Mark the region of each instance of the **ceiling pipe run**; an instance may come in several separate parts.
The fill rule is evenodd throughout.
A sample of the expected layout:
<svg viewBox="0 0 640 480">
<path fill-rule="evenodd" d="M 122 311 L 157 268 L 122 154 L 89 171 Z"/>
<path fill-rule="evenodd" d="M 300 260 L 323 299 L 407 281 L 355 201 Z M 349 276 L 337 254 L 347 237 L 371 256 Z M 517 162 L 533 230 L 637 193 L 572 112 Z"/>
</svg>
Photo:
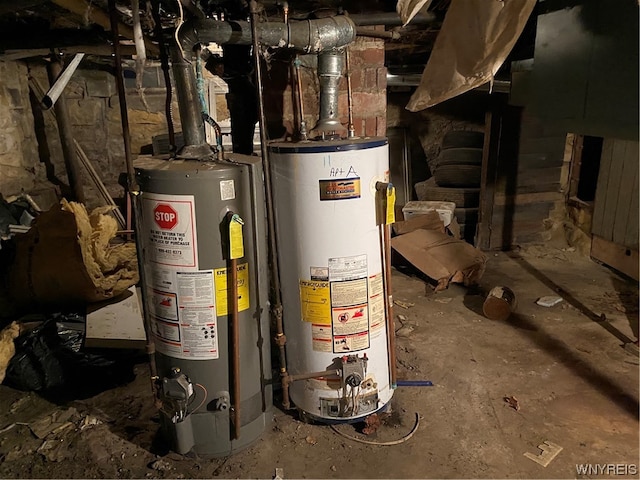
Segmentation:
<svg viewBox="0 0 640 480">
<path fill-rule="evenodd" d="M 404 24 L 396 12 L 391 12 L 389 13 L 359 14 L 350 14 L 349 17 L 356 26 L 373 26 L 377 25 L 394 26 L 401 26 Z M 419 14 L 413 17 L 409 23 L 409 25 L 422 25 L 434 23 L 438 21 L 438 15 L 428 12 L 423 14 Z"/>
<path fill-rule="evenodd" d="M 356 37 L 356 28 L 354 23 L 348 16 L 336 16 L 319 19 L 301 21 L 279 22 L 265 22 L 257 24 L 258 41 L 263 46 L 268 47 L 292 49 L 304 53 L 314 53 L 343 47 L 354 41 Z M 183 51 L 191 51 L 196 44 L 201 43 L 248 45 L 252 44 L 251 27 L 248 21 L 221 21 L 210 19 L 201 19 L 188 22 L 181 28 L 179 36 Z"/>
</svg>

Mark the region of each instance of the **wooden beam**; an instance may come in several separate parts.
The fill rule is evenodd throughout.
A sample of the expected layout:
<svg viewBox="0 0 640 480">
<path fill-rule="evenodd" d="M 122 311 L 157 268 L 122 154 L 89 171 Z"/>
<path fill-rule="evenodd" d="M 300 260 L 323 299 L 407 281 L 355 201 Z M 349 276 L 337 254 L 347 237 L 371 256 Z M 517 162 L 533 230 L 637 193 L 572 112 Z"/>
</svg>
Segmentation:
<svg viewBox="0 0 640 480">
<path fill-rule="evenodd" d="M 97 24 L 107 31 L 111 30 L 109 14 L 105 12 L 96 6 L 89 3 L 85 0 L 51 0 L 54 4 L 84 18 L 88 18 L 89 22 Z M 119 34 L 129 39 L 134 39 L 133 29 L 121 21 L 118 25 Z M 145 45 L 149 53 L 158 54 L 158 47 L 150 42 L 149 40 L 145 40 Z"/>
<path fill-rule="evenodd" d="M 112 52 L 112 47 L 106 44 L 104 45 L 79 45 L 55 48 L 62 53 L 73 55 L 77 53 L 86 53 L 87 55 L 106 56 L 111 56 Z M 0 59 L 7 61 L 13 61 L 28 58 L 48 56 L 51 52 L 51 48 L 40 48 L 18 49 L 6 50 L 0 55 Z M 136 54 L 134 46 L 124 45 L 121 47 L 124 56 L 132 56 Z"/>
</svg>

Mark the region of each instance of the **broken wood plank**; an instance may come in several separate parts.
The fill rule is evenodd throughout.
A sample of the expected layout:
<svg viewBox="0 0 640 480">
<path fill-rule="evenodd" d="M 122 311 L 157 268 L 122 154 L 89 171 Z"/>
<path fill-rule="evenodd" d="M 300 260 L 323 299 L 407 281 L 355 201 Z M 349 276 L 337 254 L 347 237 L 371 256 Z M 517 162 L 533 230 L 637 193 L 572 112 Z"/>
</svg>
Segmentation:
<svg viewBox="0 0 640 480">
<path fill-rule="evenodd" d="M 628 248 L 614 243 L 594 234 L 592 236 L 591 257 L 599 261 L 632 278 L 637 281 L 640 280 L 639 264 L 640 258 L 637 249 Z"/>
</svg>

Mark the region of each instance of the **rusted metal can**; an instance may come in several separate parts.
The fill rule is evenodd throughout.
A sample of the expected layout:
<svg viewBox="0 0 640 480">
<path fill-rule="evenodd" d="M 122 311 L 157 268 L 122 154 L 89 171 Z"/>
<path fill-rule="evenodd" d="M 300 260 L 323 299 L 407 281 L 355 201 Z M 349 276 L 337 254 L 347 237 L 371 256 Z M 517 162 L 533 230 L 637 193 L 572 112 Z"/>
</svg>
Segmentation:
<svg viewBox="0 0 640 480">
<path fill-rule="evenodd" d="M 483 312 L 486 317 L 493 320 L 499 320 L 504 321 L 515 311 L 517 304 L 517 300 L 514 292 L 510 288 L 503 286 L 495 286 L 489 293 L 483 305 Z"/>
</svg>

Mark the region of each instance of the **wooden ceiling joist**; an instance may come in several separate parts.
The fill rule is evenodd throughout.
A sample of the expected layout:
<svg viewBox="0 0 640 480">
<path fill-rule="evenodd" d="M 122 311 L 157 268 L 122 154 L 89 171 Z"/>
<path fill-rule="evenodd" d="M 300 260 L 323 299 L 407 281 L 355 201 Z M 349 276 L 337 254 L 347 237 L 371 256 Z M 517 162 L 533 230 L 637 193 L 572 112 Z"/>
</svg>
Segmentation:
<svg viewBox="0 0 640 480">
<path fill-rule="evenodd" d="M 106 12 L 84 0 L 52 0 L 52 3 L 71 12 L 84 18 L 87 18 L 89 22 L 97 24 L 107 31 L 111 30 L 109 14 Z M 119 21 L 118 30 L 119 34 L 124 37 L 130 39 L 134 38 L 133 28 Z M 159 50 L 157 46 L 145 38 L 145 44 L 148 53 L 157 54 Z"/>
</svg>

